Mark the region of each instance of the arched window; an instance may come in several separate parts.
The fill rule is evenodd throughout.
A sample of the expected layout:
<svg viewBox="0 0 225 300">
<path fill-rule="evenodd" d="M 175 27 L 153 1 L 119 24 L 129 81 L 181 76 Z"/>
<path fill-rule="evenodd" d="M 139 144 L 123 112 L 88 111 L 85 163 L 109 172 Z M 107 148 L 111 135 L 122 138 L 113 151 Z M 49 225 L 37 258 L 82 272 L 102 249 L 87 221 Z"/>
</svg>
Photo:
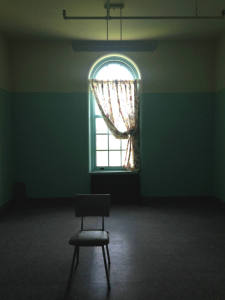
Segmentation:
<svg viewBox="0 0 225 300">
<path fill-rule="evenodd" d="M 140 74 L 135 64 L 129 59 L 123 56 L 117 55 L 111 55 L 98 60 L 92 67 L 89 74 L 90 86 L 89 104 L 90 120 L 89 124 L 90 140 L 90 171 L 107 170 L 121 170 L 132 169 L 132 167 L 125 167 L 125 161 L 128 161 L 128 156 L 134 154 L 128 152 L 128 148 L 133 146 L 129 138 L 130 135 L 134 135 L 133 132 L 126 121 L 128 117 L 123 114 L 123 107 L 126 102 L 132 102 L 134 91 L 137 86 L 137 82 L 140 78 Z M 137 106 L 134 109 L 135 103 L 131 103 L 131 110 L 137 110 Z M 113 120 L 117 117 L 117 123 L 116 128 Z M 136 125 L 135 135 L 137 133 L 138 129 Z"/>
</svg>

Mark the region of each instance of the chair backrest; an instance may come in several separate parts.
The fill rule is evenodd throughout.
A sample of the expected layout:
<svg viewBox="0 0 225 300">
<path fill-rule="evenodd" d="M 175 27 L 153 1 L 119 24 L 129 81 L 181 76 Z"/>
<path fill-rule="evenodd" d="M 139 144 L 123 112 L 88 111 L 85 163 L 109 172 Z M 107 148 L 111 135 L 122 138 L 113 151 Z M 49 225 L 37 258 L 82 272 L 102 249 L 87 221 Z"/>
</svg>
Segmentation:
<svg viewBox="0 0 225 300">
<path fill-rule="evenodd" d="M 75 200 L 75 213 L 77 217 L 94 216 L 100 216 L 105 217 L 109 216 L 110 204 L 110 199 L 111 195 L 109 194 L 77 194 Z"/>
</svg>

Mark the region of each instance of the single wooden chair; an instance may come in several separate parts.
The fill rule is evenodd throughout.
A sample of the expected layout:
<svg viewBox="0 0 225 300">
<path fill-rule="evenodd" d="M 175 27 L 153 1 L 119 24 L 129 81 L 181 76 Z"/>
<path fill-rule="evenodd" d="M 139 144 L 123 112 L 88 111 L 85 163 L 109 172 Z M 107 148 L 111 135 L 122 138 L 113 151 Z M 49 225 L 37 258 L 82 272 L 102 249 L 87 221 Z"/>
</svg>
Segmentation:
<svg viewBox="0 0 225 300">
<path fill-rule="evenodd" d="M 104 217 L 109 217 L 110 203 L 110 194 L 78 194 L 75 199 L 75 214 L 77 217 L 81 217 L 81 229 L 74 234 L 69 241 L 70 245 L 74 246 L 74 251 L 71 268 L 70 277 L 72 279 L 73 272 L 77 269 L 79 261 L 79 255 L 80 247 L 101 247 L 103 256 L 105 270 L 108 287 L 110 289 L 109 271 L 110 265 L 110 258 L 108 246 L 109 242 L 109 235 L 108 231 L 105 231 L 104 224 Z M 92 217 L 90 216 L 102 217 L 102 229 L 92 229 L 84 230 L 84 217 Z M 106 261 L 105 246 L 107 251 L 108 265 Z M 74 263 L 76 259 L 76 264 Z"/>
</svg>

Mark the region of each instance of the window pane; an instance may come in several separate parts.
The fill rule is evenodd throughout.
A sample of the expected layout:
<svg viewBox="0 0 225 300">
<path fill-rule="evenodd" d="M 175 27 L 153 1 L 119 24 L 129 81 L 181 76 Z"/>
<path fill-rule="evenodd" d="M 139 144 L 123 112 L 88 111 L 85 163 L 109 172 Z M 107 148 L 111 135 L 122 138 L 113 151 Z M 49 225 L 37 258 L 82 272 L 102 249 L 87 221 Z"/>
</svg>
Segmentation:
<svg viewBox="0 0 225 300">
<path fill-rule="evenodd" d="M 95 115 L 101 115 L 101 113 L 98 106 L 97 102 L 95 100 Z"/>
<path fill-rule="evenodd" d="M 107 133 L 108 131 L 108 129 L 106 125 L 104 120 L 101 118 L 96 118 L 96 133 Z"/>
<path fill-rule="evenodd" d="M 127 148 L 128 139 L 122 139 L 122 150 L 126 150 Z"/>
<path fill-rule="evenodd" d="M 109 154 L 109 166 L 121 166 L 121 162 L 120 151 L 110 151 Z"/>
<path fill-rule="evenodd" d="M 101 167 L 108 166 L 108 151 L 96 151 L 96 165 L 97 167 Z"/>
<path fill-rule="evenodd" d="M 108 135 L 96 135 L 96 149 L 99 150 L 108 150 Z"/>
<path fill-rule="evenodd" d="M 96 76 L 96 79 L 101 80 L 130 80 L 134 79 L 134 77 L 131 72 L 127 67 L 122 64 L 112 62 L 102 67 L 98 72 Z"/>
<path fill-rule="evenodd" d="M 120 139 L 116 139 L 113 135 L 110 135 L 109 138 L 109 150 L 120 150 L 120 145 L 121 141 Z"/>
</svg>

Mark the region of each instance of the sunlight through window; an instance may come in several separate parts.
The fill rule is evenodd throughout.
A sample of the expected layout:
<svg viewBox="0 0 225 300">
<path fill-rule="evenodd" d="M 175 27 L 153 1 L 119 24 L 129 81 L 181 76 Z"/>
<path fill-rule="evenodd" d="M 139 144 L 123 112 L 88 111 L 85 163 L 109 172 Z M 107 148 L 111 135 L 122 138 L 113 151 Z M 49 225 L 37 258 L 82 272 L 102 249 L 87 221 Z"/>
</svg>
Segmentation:
<svg viewBox="0 0 225 300">
<path fill-rule="evenodd" d="M 91 102 L 92 100 L 91 111 L 92 115 L 91 120 L 93 120 L 91 130 L 92 134 L 91 139 L 92 150 L 91 155 L 92 155 L 91 162 L 91 170 L 116 170 L 123 169 L 127 146 L 128 139 L 116 139 L 109 130 L 103 118 L 100 110 L 92 94 Z M 118 80 L 134 80 L 140 77 L 136 69 L 131 62 L 121 57 L 113 56 L 112 57 L 106 58 L 94 67 L 91 73 L 90 77 L 97 80 L 113 81 Z M 111 98 L 112 108 L 115 117 L 119 120 L 119 116 L 117 116 L 117 112 L 119 111 L 117 97 L 114 90 L 111 90 Z M 123 120 L 121 120 L 121 126 L 119 126 L 119 131 L 124 132 L 127 130 L 124 124 Z M 121 90 L 122 95 L 125 91 Z"/>
<path fill-rule="evenodd" d="M 118 63 L 111 63 L 101 68 L 97 74 L 96 77 L 97 80 L 133 80 L 134 78 L 130 71 L 124 66 Z"/>
</svg>

